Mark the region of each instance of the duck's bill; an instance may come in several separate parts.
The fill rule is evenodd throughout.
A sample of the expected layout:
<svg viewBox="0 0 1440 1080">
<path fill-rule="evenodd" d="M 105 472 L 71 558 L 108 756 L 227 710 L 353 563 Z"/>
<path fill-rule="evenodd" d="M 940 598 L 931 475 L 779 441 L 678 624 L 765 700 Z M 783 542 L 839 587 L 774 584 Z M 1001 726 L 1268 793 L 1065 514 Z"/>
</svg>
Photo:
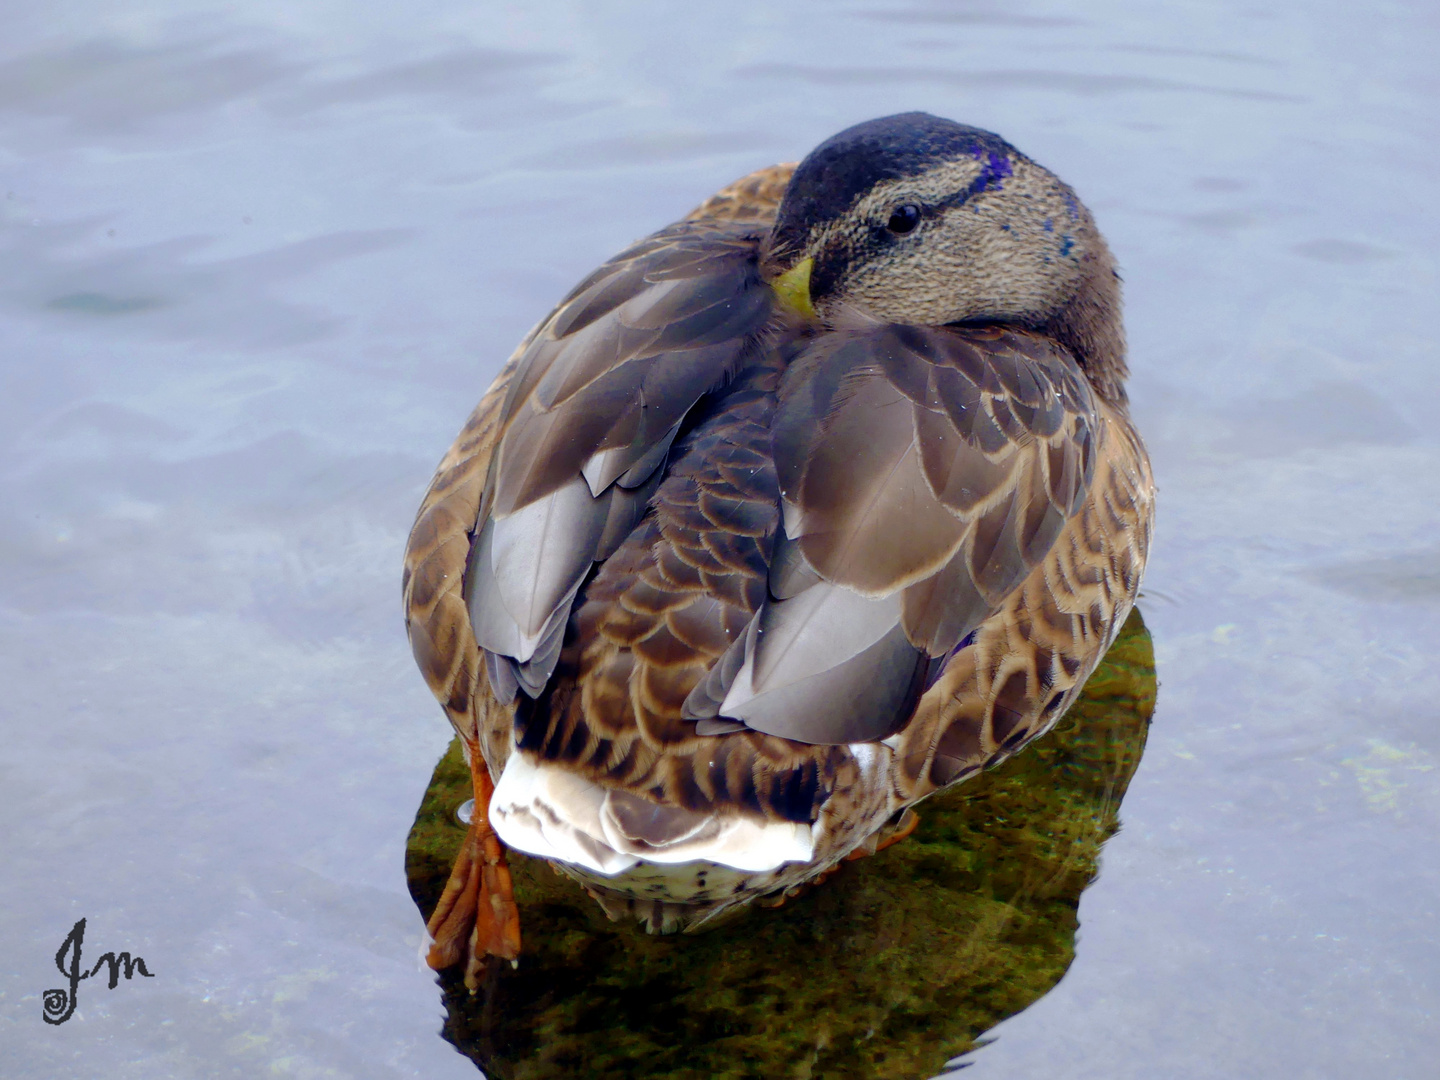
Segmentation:
<svg viewBox="0 0 1440 1080">
<path fill-rule="evenodd" d="M 807 319 L 814 319 L 816 314 L 811 301 L 810 290 L 810 280 L 814 261 L 812 257 L 807 257 L 778 277 L 770 284 L 784 304 Z"/>
</svg>

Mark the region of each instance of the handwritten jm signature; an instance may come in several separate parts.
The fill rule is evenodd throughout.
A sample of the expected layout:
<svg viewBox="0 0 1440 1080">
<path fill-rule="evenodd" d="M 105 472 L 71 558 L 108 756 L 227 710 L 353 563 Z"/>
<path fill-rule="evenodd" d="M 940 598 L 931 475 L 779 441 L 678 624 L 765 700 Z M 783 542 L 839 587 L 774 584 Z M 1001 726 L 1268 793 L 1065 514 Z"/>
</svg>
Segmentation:
<svg viewBox="0 0 1440 1080">
<path fill-rule="evenodd" d="M 142 977 L 154 977 L 148 970 L 142 957 L 137 956 L 132 959 L 128 951 L 119 953 L 107 952 L 100 957 L 93 968 L 86 972 L 81 969 L 81 952 L 87 919 L 81 918 L 74 925 L 55 957 L 56 967 L 69 979 L 69 988 L 47 989 L 43 995 L 44 1021 L 58 1026 L 70 1019 L 76 1008 L 79 981 L 95 976 L 105 965 L 109 966 L 109 989 L 116 989 L 122 968 L 127 981 L 137 971 Z"/>
</svg>

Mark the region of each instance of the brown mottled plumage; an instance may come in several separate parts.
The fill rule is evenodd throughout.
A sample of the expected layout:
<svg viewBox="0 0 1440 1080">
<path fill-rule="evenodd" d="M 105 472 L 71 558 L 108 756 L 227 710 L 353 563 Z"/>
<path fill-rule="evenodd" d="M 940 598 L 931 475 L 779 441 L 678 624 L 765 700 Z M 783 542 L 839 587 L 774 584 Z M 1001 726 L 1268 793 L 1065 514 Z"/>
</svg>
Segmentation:
<svg viewBox="0 0 1440 1080">
<path fill-rule="evenodd" d="M 995 136 L 915 113 L 860 125 L 824 143 L 801 164 L 757 171 L 599 268 L 521 343 L 441 464 L 409 539 L 403 592 L 415 659 L 463 740 L 476 777 L 478 811 L 470 843 L 433 922 L 433 965 L 518 953 L 518 923 L 491 821 L 583 882 L 611 914 L 634 913 L 656 930 L 695 927 L 755 898 L 793 888 L 882 841 L 915 801 L 1013 753 L 1063 715 L 1135 600 L 1149 544 L 1154 492 L 1145 451 L 1126 414 L 1118 283 L 1107 247 L 1071 189 Z"/>
</svg>

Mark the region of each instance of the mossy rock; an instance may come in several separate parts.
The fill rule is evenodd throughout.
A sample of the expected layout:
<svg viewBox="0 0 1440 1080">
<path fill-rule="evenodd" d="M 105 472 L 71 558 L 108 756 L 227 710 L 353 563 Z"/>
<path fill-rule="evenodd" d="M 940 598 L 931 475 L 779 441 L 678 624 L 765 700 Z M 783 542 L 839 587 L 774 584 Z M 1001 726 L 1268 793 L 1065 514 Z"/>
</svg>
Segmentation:
<svg viewBox="0 0 1440 1080">
<path fill-rule="evenodd" d="M 1058 982 L 1073 958 L 1079 896 L 1096 875 L 1100 848 L 1117 827 L 1118 808 L 1144 747 L 1157 689 L 1150 635 L 1134 611 L 1081 697 L 1055 730 L 1011 760 L 921 805 L 919 828 L 911 837 L 870 858 L 848 863 L 833 878 L 779 909 L 753 908 L 742 918 L 707 933 L 654 938 L 631 924 L 611 923 L 580 887 L 536 859 L 510 854 L 524 937 L 524 954 L 518 969 L 496 963 L 478 994 L 469 995 L 454 968 L 440 977 L 449 1013 L 443 1035 L 496 1080 L 554 1078 L 709 1080 L 791 1077 L 924 1079 L 933 1076 L 996 1023 L 1030 1005 Z M 437 901 L 464 833 L 455 811 L 472 794 L 457 740 L 438 764 L 410 834 L 406 864 L 411 893 L 426 918 Z"/>
</svg>

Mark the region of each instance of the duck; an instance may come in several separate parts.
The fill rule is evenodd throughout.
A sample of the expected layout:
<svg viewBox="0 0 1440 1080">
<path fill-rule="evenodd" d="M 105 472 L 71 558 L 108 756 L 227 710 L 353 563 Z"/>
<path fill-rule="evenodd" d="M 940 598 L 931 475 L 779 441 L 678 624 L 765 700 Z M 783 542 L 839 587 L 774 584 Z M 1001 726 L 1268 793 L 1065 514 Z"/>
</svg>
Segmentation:
<svg viewBox="0 0 1440 1080">
<path fill-rule="evenodd" d="M 444 893 L 427 926 L 432 968 L 463 964 L 472 991 L 490 958 L 519 962 L 522 935 L 506 851 L 538 857 L 581 884 L 612 919 L 634 918 L 654 933 L 704 930 L 755 904 L 776 904 L 913 830 L 917 803 L 1019 752 L 1063 717 L 1135 603 L 1151 543 L 1156 489 L 1144 444 L 1129 415 L 1120 275 L 1092 215 L 1071 187 L 993 132 L 913 111 L 863 122 L 825 140 L 798 163 L 765 167 L 722 189 L 685 217 L 628 247 L 583 280 L 521 341 L 446 453 L 422 502 L 406 546 L 403 588 L 406 628 L 417 664 L 459 737 L 474 781 L 474 813 Z"/>
</svg>

